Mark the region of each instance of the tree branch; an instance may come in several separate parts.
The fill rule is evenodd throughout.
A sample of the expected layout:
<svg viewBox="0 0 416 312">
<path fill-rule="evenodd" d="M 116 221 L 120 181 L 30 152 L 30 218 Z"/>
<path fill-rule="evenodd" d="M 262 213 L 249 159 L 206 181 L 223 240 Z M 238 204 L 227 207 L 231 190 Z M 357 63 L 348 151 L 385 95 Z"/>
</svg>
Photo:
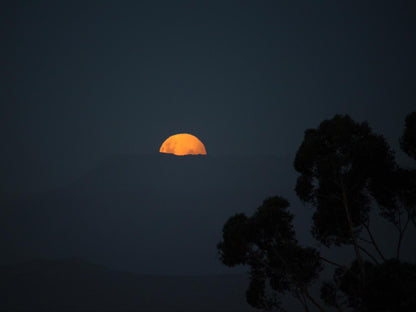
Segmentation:
<svg viewBox="0 0 416 312">
<path fill-rule="evenodd" d="M 351 218 L 349 208 L 347 203 L 347 199 L 344 187 L 343 187 L 342 191 L 343 201 L 349 227 L 350 233 L 353 240 L 355 250 L 360 269 L 360 273 L 362 280 L 363 282 L 365 278 L 365 276 L 364 267 L 360 253 L 358 247 L 356 236 L 354 232 Z"/>
<path fill-rule="evenodd" d="M 384 256 L 380 250 L 371 232 L 368 224 L 364 224 L 364 226 L 366 229 L 370 237 L 371 241 L 375 248 L 378 254 L 379 254 L 383 261 L 387 261 L 386 260 Z"/>
<path fill-rule="evenodd" d="M 299 293 L 296 293 L 295 297 L 297 298 L 304 308 L 305 310 L 305 312 L 309 312 L 309 307 L 308 307 L 306 299 L 303 292 L 301 290 L 299 295 Z"/>
<path fill-rule="evenodd" d="M 398 224 L 399 232 L 403 231 L 402 230 L 401 219 L 401 214 L 399 210 L 398 211 Z"/>
<path fill-rule="evenodd" d="M 306 287 L 305 289 L 304 287 L 303 291 L 304 293 L 311 302 L 322 312 L 326 312 L 323 308 L 309 293 Z"/>
<path fill-rule="evenodd" d="M 399 261 L 400 251 L 401 245 L 404 234 L 408 225 L 410 221 L 410 216 L 408 212 L 408 215 L 407 220 L 404 226 L 402 231 L 400 231 L 398 244 L 397 249 L 396 257 Z"/>
<path fill-rule="evenodd" d="M 369 253 L 366 249 L 361 246 L 358 246 L 360 250 L 361 250 L 367 255 L 377 264 L 379 264 L 379 263 L 375 257 Z"/>
<path fill-rule="evenodd" d="M 341 265 L 337 263 L 325 258 L 321 256 L 319 256 L 321 260 L 322 260 L 328 263 L 341 268 L 347 271 L 348 270 L 350 269 L 344 265 Z"/>
</svg>

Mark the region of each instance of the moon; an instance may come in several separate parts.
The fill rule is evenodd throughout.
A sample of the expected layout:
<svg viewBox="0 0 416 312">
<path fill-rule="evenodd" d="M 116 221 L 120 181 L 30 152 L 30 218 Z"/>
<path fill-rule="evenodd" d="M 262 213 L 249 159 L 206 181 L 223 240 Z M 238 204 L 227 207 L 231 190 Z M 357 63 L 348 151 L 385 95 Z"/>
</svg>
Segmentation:
<svg viewBox="0 0 416 312">
<path fill-rule="evenodd" d="M 191 155 L 206 155 L 207 153 L 204 144 L 195 136 L 190 134 L 184 133 L 179 133 L 181 134 L 176 134 L 169 137 L 164 141 L 160 148 L 159 152 L 164 153 L 173 154 L 178 156 Z"/>
</svg>

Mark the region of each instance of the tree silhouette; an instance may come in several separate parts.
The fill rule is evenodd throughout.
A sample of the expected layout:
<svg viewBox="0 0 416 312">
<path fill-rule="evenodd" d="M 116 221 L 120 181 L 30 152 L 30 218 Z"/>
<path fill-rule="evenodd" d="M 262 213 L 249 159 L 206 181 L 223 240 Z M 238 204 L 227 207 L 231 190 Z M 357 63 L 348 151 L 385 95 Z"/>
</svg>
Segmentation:
<svg viewBox="0 0 416 312">
<path fill-rule="evenodd" d="M 314 237 L 327 246 L 344 244 L 353 244 L 358 261 L 362 278 L 364 277 L 364 268 L 361 254 L 357 239 L 358 233 L 364 228 L 369 231 L 368 221 L 371 204 L 370 196 L 371 185 L 387 176 L 394 170 L 395 166 L 393 155 L 383 137 L 373 134 L 367 123 L 356 123 L 348 116 L 336 115 L 333 119 L 323 121 L 317 129 L 310 129 L 306 130 L 304 139 L 296 155 L 294 164 L 295 168 L 300 174 L 296 186 L 296 192 L 300 199 L 316 208 L 313 218 L 314 224 L 312 231 Z M 377 193 L 373 192 L 372 196 L 377 196 Z"/>
<path fill-rule="evenodd" d="M 400 140 L 401 147 L 403 151 L 411 157 L 416 160 L 416 112 L 415 112 L 408 114 L 405 120 L 405 128 L 404 133 Z"/>
<path fill-rule="evenodd" d="M 308 292 L 308 287 L 318 276 L 321 266 L 318 252 L 312 248 L 306 248 L 299 245 L 295 237 L 292 222 L 293 216 L 288 210 L 289 202 L 281 197 L 275 197 L 265 200 L 252 217 L 248 217 L 243 214 L 237 214 L 229 219 L 223 227 L 223 240 L 217 245 L 223 263 L 228 266 L 233 266 L 241 264 L 246 264 L 250 266 L 250 284 L 246 294 L 249 305 L 266 310 L 281 310 L 278 293 L 290 292 L 306 307 L 306 298 L 322 309 L 316 301 Z"/>
<path fill-rule="evenodd" d="M 408 212 L 413 223 L 416 227 L 416 169 L 404 170 L 402 170 L 403 179 L 401 179 L 402 183 L 397 187 L 398 191 L 396 193 L 400 201 L 403 205 L 406 211 Z M 401 149 L 410 157 L 416 160 L 416 112 L 408 114 L 405 120 L 405 126 L 404 133 L 400 140 Z"/>
<path fill-rule="evenodd" d="M 401 312 L 414 311 L 416 304 L 416 298 L 414 295 L 416 288 L 416 265 L 407 263 L 403 263 L 396 259 L 391 259 L 379 264 L 375 264 L 365 261 L 366 279 L 364 284 L 358 277 L 358 263 L 354 261 L 348 271 L 336 268 L 332 282 L 325 282 L 321 288 L 321 297 L 327 305 L 333 306 L 339 309 L 342 304 L 357 311 L 369 312 L 374 311 L 388 311 Z"/>
<path fill-rule="evenodd" d="M 394 155 L 383 136 L 374 134 L 366 122 L 357 123 L 347 115 L 335 115 L 332 119 L 323 121 L 317 129 L 308 129 L 294 161 L 295 169 L 300 173 L 295 190 L 300 199 L 314 208 L 312 235 L 325 246 L 353 245 L 356 259 L 350 265 L 339 264 L 325 258 L 315 249 L 301 246 L 297 242 L 292 224 L 293 215 L 288 211 L 289 204 L 284 198 L 276 197 L 265 200 L 252 217 L 248 217 L 243 214 L 238 214 L 228 220 L 223 229 L 223 240 L 217 246 L 223 263 L 228 266 L 245 265 L 250 266 L 250 285 L 246 295 L 248 303 L 255 307 L 267 310 L 281 310 L 278 294 L 290 293 L 299 299 L 307 312 L 309 302 L 324 311 L 320 303 L 309 294 L 308 288 L 318 277 L 324 263 L 336 266 L 332 281 L 322 282 L 321 298 L 326 305 L 335 307 L 341 312 L 344 305 L 358 311 L 416 311 L 416 265 L 400 262 L 400 250 L 403 238 L 410 221 L 415 225 L 416 205 L 416 170 L 400 168 L 395 162 Z M 398 232 L 397 252 L 394 258 L 386 259 L 370 228 L 370 210 L 378 207 L 379 215 L 391 223 Z M 407 115 L 405 130 L 400 142 L 402 150 L 415 159 L 416 113 Z M 366 246 L 371 244 L 377 253 L 373 255 Z"/>
</svg>

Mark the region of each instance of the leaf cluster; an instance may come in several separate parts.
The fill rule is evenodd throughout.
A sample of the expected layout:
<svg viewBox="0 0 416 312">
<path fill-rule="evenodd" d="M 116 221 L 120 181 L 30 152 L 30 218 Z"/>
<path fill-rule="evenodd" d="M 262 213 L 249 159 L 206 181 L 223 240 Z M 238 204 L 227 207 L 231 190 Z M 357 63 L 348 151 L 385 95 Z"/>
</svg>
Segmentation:
<svg viewBox="0 0 416 312">
<path fill-rule="evenodd" d="M 246 294 L 247 300 L 252 306 L 266 310 L 275 309 L 280 309 L 280 302 L 275 294 L 289 292 L 299 297 L 306 287 L 317 278 L 321 265 L 318 252 L 311 248 L 306 248 L 299 245 L 296 239 L 292 223 L 293 215 L 288 211 L 289 201 L 279 196 L 266 199 L 252 216 L 248 217 L 243 214 L 237 214 L 229 219 L 223 227 L 223 240 L 217 245 L 220 255 L 221 261 L 228 266 L 242 265 L 246 264 L 250 266 L 250 284 Z"/>
<path fill-rule="evenodd" d="M 404 133 L 400 140 L 401 148 L 404 152 L 414 159 L 416 160 L 416 112 L 415 112 L 408 114 L 405 120 L 405 126 Z"/>
<path fill-rule="evenodd" d="M 360 231 L 362 225 L 366 223 L 371 206 L 370 195 L 374 181 L 385 180 L 395 167 L 394 156 L 384 138 L 373 133 L 366 122 L 360 123 L 355 122 L 347 115 L 337 115 L 333 118 L 322 122 L 317 129 L 309 129 L 305 131 L 305 137 L 295 157 L 294 167 L 300 173 L 295 189 L 298 196 L 302 201 L 309 203 L 316 209 L 313 217 L 314 225 L 312 230 L 313 236 L 327 246 L 333 244 L 338 245 L 351 243 L 351 236 L 346 216 L 346 205 L 348 205 L 352 225 L 355 231 Z"/>
<path fill-rule="evenodd" d="M 416 287 L 416 265 L 408 263 L 403 263 L 396 259 L 390 259 L 383 263 L 376 265 L 369 262 L 365 262 L 366 274 L 366 280 L 363 284 L 359 278 L 359 271 L 358 264 L 355 260 L 348 270 L 336 269 L 334 276 L 334 280 L 330 283 L 326 282 L 321 289 L 321 297 L 329 306 L 339 307 L 340 302 L 357 311 L 367 312 L 376 311 L 390 311 L 403 312 L 412 311 L 416 306 L 416 299 L 415 295 Z"/>
<path fill-rule="evenodd" d="M 326 246 L 348 244 L 354 244 L 356 259 L 349 267 L 324 258 L 316 249 L 298 245 L 292 223 L 294 217 L 289 211 L 289 201 L 279 196 L 266 199 L 253 215 L 237 214 L 229 219 L 223 227 L 223 240 L 217 245 L 221 260 L 226 266 L 246 265 L 250 267 L 250 284 L 246 294 L 249 305 L 266 310 L 282 310 L 278 295 L 290 293 L 300 300 L 307 312 L 309 302 L 324 312 L 323 307 L 309 294 L 308 287 L 317 279 L 322 267 L 321 259 L 336 266 L 332 282 L 323 282 L 321 289 L 321 298 L 328 306 L 332 306 L 341 311 L 344 305 L 358 311 L 415 311 L 416 304 L 416 265 L 400 262 L 400 248 L 407 226 L 412 222 L 416 227 L 416 169 L 403 169 L 396 164 L 393 153 L 383 136 L 374 134 L 366 122 L 357 123 L 347 115 L 335 115 L 333 119 L 323 121 L 318 128 L 306 130 L 304 139 L 296 155 L 294 163 L 295 169 L 300 173 L 295 190 L 300 199 L 314 208 L 312 235 Z M 387 260 L 370 230 L 370 210 L 378 207 L 380 215 L 391 223 L 399 231 L 396 258 Z M 416 160 L 416 112 L 407 115 L 405 130 L 400 142 L 402 150 Z M 362 242 L 372 245 L 377 257 L 366 249 Z"/>
</svg>

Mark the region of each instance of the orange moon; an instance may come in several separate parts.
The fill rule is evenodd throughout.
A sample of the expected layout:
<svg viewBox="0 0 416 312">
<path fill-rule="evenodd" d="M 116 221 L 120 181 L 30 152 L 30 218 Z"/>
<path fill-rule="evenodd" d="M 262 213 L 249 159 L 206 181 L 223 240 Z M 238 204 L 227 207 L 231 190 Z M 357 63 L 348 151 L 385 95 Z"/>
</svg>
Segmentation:
<svg viewBox="0 0 416 312">
<path fill-rule="evenodd" d="M 184 133 L 173 135 L 164 141 L 160 148 L 160 153 L 167 153 L 176 155 L 180 156 L 189 155 L 207 155 L 206 150 L 204 144 L 196 137 L 190 134 Z"/>
</svg>

